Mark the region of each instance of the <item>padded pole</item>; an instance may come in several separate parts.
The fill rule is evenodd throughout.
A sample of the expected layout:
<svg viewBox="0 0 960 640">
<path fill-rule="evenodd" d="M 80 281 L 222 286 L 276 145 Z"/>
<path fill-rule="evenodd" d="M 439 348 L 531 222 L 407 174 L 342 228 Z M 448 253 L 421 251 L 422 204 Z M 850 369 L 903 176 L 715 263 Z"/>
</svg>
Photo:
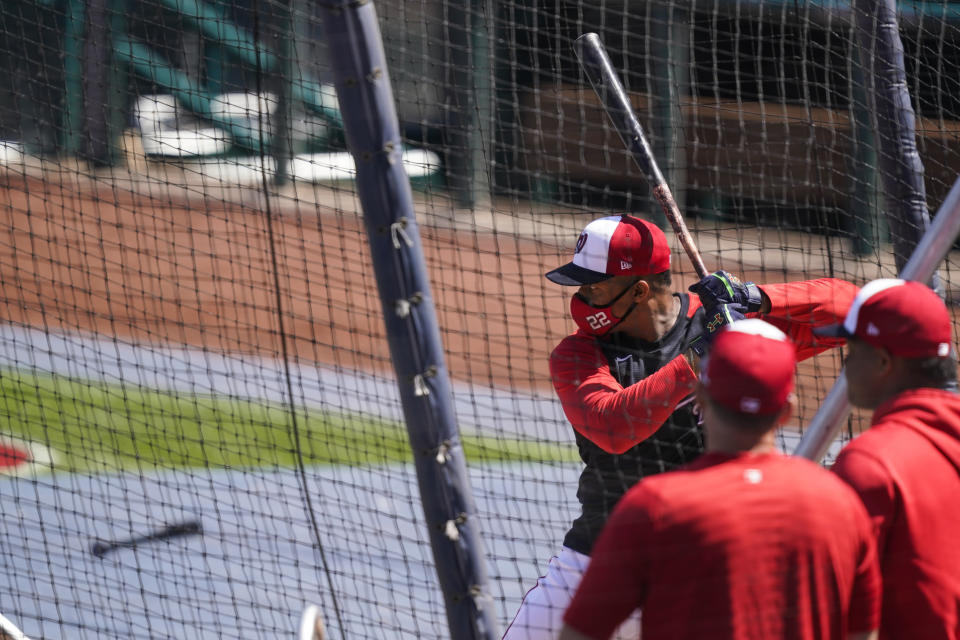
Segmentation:
<svg viewBox="0 0 960 640">
<path fill-rule="evenodd" d="M 396 376 L 418 479 L 425 518 L 452 638 L 456 640 L 500 638 L 487 580 L 484 553 L 453 404 L 453 398 L 416 222 L 410 183 L 402 164 L 399 125 L 374 4 L 365 0 L 338 0 L 322 4 L 331 62 L 348 145 L 357 165 L 357 186 L 385 320 L 387 337 Z"/>
</svg>

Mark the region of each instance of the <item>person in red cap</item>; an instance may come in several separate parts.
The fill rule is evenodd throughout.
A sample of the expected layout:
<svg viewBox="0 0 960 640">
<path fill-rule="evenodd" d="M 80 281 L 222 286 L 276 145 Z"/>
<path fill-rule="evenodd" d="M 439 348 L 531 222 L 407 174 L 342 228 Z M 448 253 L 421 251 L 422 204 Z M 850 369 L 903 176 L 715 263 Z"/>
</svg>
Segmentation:
<svg viewBox="0 0 960 640">
<path fill-rule="evenodd" d="M 842 343 L 842 339 L 814 337 L 812 327 L 841 321 L 858 290 L 851 283 L 829 278 L 800 282 L 757 286 L 719 270 L 690 287 L 692 295 L 673 290 L 670 247 L 662 230 L 645 220 L 625 215 L 600 218 L 589 223 L 578 237 L 572 261 L 545 274 L 554 283 L 577 288 L 570 301 L 570 312 L 579 330 L 563 339 L 550 355 L 550 374 L 565 414 L 571 424 L 584 467 L 577 492 L 583 510 L 565 536 L 560 553 L 549 561 L 546 573 L 526 595 L 515 618 L 506 631 L 505 640 L 555 639 L 562 623 L 562 614 L 587 564 L 594 543 L 615 504 L 640 478 L 675 468 L 696 458 L 703 450 L 703 440 L 692 400 L 699 354 L 705 351 L 712 336 L 734 318 L 759 315 L 791 336 L 803 359 Z M 619 637 L 635 638 L 639 619 L 634 615 Z"/>
<path fill-rule="evenodd" d="M 775 429 L 790 417 L 796 363 L 794 346 L 783 332 L 760 319 L 734 321 L 717 336 L 702 369 L 696 397 L 703 414 L 707 453 L 683 468 L 639 481 L 617 505 L 593 550 L 591 562 L 564 617 L 561 640 L 606 639 L 633 610 L 642 608 L 642 640 L 735 640 L 753 638 L 768 640 L 831 640 L 875 638 L 880 606 L 880 574 L 869 519 L 855 492 L 828 471 L 808 460 L 782 455 L 776 451 Z"/>
<path fill-rule="evenodd" d="M 870 428 L 852 441 L 840 453 L 832 469 L 858 492 L 873 521 L 884 584 L 880 638 L 960 639 L 960 455 L 960 398 L 957 394 L 957 365 L 952 343 L 952 324 L 949 312 L 937 294 L 923 284 L 895 279 L 880 279 L 863 286 L 842 324 L 820 332 L 849 339 L 845 370 L 849 400 L 854 406 L 874 410 Z"/>
</svg>

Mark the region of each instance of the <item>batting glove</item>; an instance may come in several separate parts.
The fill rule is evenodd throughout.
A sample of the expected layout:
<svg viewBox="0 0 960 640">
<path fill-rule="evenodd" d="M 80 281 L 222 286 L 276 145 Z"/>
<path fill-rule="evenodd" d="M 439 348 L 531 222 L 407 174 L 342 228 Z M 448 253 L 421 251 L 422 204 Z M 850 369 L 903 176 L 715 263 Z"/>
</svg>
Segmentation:
<svg viewBox="0 0 960 640">
<path fill-rule="evenodd" d="M 728 325 L 734 322 L 745 318 L 746 307 L 739 304 L 721 304 L 704 309 L 704 314 L 702 318 L 702 332 L 691 340 L 689 346 L 698 357 L 704 357 L 708 351 L 713 339 Z"/>
<path fill-rule="evenodd" d="M 708 308 L 724 304 L 735 304 L 743 306 L 746 313 L 758 311 L 762 308 L 763 299 L 759 288 L 752 282 L 744 283 L 731 273 L 721 270 L 706 276 L 696 283 L 690 286 L 689 290 L 699 296 L 704 306 Z"/>
</svg>

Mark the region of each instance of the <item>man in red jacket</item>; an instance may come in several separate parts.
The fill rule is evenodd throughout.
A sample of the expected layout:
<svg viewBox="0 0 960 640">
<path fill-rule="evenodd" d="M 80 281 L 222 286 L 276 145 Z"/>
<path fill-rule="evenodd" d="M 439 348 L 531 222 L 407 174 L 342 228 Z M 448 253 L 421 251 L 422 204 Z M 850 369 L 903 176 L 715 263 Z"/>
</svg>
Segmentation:
<svg viewBox="0 0 960 640">
<path fill-rule="evenodd" d="M 841 450 L 833 470 L 859 493 L 873 522 L 883 578 L 881 638 L 916 638 L 926 640 L 957 640 L 960 636 L 960 420 L 960 398 L 957 394 L 957 366 L 952 343 L 952 322 L 946 306 L 932 290 L 919 283 L 886 278 L 869 283 L 859 292 L 842 326 L 820 330 L 825 334 L 848 338 L 848 355 L 845 368 L 850 402 L 855 406 L 874 410 L 871 427 Z"/>
<path fill-rule="evenodd" d="M 504 640 L 554 639 L 560 628 L 563 613 L 589 561 L 592 546 L 618 499 L 641 478 L 672 469 L 695 459 L 703 450 L 703 437 L 692 399 L 699 359 L 711 337 L 733 318 L 759 315 L 789 335 L 803 360 L 843 341 L 813 336 L 812 328 L 838 322 L 845 314 L 857 290 L 851 283 L 828 278 L 801 282 L 757 286 L 741 282 L 726 272 L 713 273 L 690 288 L 696 295 L 674 292 L 670 268 L 671 251 L 664 233 L 652 223 L 626 215 L 597 219 L 588 224 L 578 238 L 572 261 L 546 274 L 553 283 L 578 288 L 571 300 L 570 312 L 579 329 L 562 340 L 550 356 L 550 373 L 584 463 L 577 494 L 583 510 L 566 535 L 560 553 L 549 562 L 547 572 L 527 594 Z M 621 636 L 636 638 L 636 617 Z"/>
<path fill-rule="evenodd" d="M 593 549 L 590 564 L 567 612 L 560 640 L 605 640 L 633 610 L 642 608 L 642 640 L 842 640 L 875 638 L 880 606 L 880 575 L 869 519 L 855 492 L 817 464 L 776 452 L 775 428 L 789 418 L 796 363 L 794 347 L 783 332 L 757 318 L 732 323 L 716 337 L 696 392 L 705 431 L 706 453 L 681 469 L 642 480 L 621 499 Z"/>
</svg>

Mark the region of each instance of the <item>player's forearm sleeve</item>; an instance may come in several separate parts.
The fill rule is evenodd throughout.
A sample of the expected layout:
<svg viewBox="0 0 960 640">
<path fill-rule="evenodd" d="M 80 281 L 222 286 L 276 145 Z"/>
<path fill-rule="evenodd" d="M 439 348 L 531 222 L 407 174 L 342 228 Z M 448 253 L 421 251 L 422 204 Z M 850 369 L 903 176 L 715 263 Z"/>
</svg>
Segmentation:
<svg viewBox="0 0 960 640">
<path fill-rule="evenodd" d="M 823 278 L 814 280 L 777 284 L 765 284 L 760 286 L 771 302 L 771 311 L 762 317 L 788 334 L 797 346 L 798 359 L 805 359 L 825 350 L 843 343 L 842 339 L 814 336 L 813 328 L 842 322 L 858 290 L 856 286 L 843 280 L 832 278 Z"/>
<path fill-rule="evenodd" d="M 622 453 L 647 438 L 660 428 L 681 401 L 688 397 L 695 387 L 696 376 L 683 356 L 679 356 L 660 369 L 639 382 L 626 388 L 622 387 L 609 371 L 609 366 L 600 351 L 562 344 L 551 355 L 550 364 L 551 377 L 567 418 L 579 433 L 609 453 Z"/>
</svg>

